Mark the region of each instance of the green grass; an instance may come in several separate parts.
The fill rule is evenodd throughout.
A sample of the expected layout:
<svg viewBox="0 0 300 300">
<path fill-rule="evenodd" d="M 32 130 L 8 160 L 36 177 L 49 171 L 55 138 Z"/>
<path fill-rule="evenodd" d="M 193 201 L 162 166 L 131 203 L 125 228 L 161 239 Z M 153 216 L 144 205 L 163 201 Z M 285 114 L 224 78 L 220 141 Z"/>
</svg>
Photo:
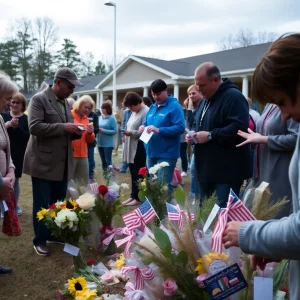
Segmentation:
<svg viewBox="0 0 300 300">
<path fill-rule="evenodd" d="M 67 281 L 73 274 L 72 265 L 72 257 L 63 251 L 63 245 L 50 245 L 51 256 L 46 257 L 38 256 L 35 252 L 32 245 L 33 232 L 32 221 L 32 204 L 31 181 L 29 176 L 23 175 L 21 182 L 21 190 L 20 205 L 23 210 L 23 214 L 20 218 L 23 234 L 19 237 L 8 237 L 2 234 L 2 222 L 0 222 L 0 265 L 8 266 L 13 268 L 12 274 L 0 275 L 0 299 L 10 300 L 27 299 L 49 300 L 56 299 L 56 289 L 62 289 Z M 86 261 L 90 259 L 101 260 L 99 253 L 90 249 L 83 247 L 83 256 Z M 119 174 L 119 182 L 131 183 L 129 171 L 125 174 Z M 121 155 L 113 155 L 113 163 L 120 166 Z M 185 190 L 188 191 L 189 185 L 189 178 L 185 176 Z M 96 156 L 97 164 L 99 164 L 98 154 Z"/>
</svg>

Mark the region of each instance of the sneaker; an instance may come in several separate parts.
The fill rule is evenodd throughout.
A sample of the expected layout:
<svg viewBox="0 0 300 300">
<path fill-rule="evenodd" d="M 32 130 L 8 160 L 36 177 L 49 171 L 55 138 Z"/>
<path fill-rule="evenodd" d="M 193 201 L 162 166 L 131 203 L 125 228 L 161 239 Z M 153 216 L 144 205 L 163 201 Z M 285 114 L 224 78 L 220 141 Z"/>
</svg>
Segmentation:
<svg viewBox="0 0 300 300">
<path fill-rule="evenodd" d="M 187 173 L 185 172 L 181 172 L 181 177 L 186 177 L 187 175 Z"/>
<path fill-rule="evenodd" d="M 22 215 L 22 210 L 18 205 L 16 208 L 17 215 L 20 216 Z"/>
<path fill-rule="evenodd" d="M 43 256 L 48 256 L 50 253 L 49 248 L 47 246 L 43 245 L 34 245 L 33 247 L 37 254 Z"/>
<path fill-rule="evenodd" d="M 47 240 L 47 244 L 59 244 L 63 245 L 66 244 L 62 241 L 55 238 L 51 238 L 50 240 Z"/>
</svg>

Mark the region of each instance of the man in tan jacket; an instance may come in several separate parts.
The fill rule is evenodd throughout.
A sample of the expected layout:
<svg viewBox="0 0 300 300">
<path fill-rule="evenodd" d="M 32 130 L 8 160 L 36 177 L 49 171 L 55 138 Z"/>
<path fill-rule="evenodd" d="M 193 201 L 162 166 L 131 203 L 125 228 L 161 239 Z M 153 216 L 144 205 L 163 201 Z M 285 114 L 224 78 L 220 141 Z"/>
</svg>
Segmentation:
<svg viewBox="0 0 300 300">
<path fill-rule="evenodd" d="M 23 172 L 32 177 L 33 209 L 33 223 L 35 236 L 33 240 L 34 248 L 37 254 L 46 256 L 50 254 L 47 245 L 47 241 L 51 242 L 55 241 L 48 230 L 43 223 L 38 221 L 37 216 L 37 212 L 42 208 L 47 208 L 52 204 L 60 200 L 64 200 L 66 196 L 67 186 L 68 181 L 73 177 L 73 152 L 71 140 L 81 137 L 82 131 L 77 125 L 73 124 L 73 118 L 68 104 L 66 100 L 73 92 L 75 86 L 82 85 L 74 71 L 66 67 L 62 67 L 56 72 L 53 86 L 46 89 L 33 96 L 30 102 L 28 113 L 28 120 L 30 133 L 30 137 L 25 154 Z"/>
</svg>

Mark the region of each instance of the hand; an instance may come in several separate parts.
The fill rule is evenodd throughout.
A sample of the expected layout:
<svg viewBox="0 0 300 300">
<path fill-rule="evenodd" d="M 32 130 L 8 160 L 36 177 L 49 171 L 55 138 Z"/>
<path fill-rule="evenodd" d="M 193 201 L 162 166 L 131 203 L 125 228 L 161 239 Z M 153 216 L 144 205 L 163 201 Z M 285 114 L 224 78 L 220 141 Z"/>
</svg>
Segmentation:
<svg viewBox="0 0 300 300">
<path fill-rule="evenodd" d="M 93 125 L 87 125 L 87 132 L 88 134 L 92 134 L 94 132 L 94 128 Z"/>
<path fill-rule="evenodd" d="M 0 195 L 5 197 L 6 196 L 13 192 L 13 186 L 11 180 L 11 178 L 5 177 L 3 178 L 3 182 L 1 186 L 0 187 Z"/>
<path fill-rule="evenodd" d="M 12 127 L 11 121 L 7 121 L 5 124 L 6 129 L 10 128 L 11 127 Z"/>
<path fill-rule="evenodd" d="M 147 127 L 147 133 L 149 133 L 153 132 L 157 134 L 159 133 L 159 129 L 151 125 L 152 126 Z"/>
<path fill-rule="evenodd" d="M 7 179 L 10 180 L 11 183 L 14 188 L 15 181 L 15 177 L 14 168 L 9 168 L 9 172 L 6 174 L 5 178 L 9 178 Z"/>
<path fill-rule="evenodd" d="M 65 123 L 64 125 L 64 129 L 67 133 L 74 134 L 81 136 L 83 132 L 78 126 L 84 126 L 81 124 L 76 124 L 72 123 L 68 122 L 70 123 Z"/>
<path fill-rule="evenodd" d="M 239 239 L 238 241 L 239 234 L 239 230 L 243 222 L 239 222 L 233 221 L 227 224 L 223 233 L 223 238 L 222 240 L 224 245 L 226 249 L 234 246 L 239 247 Z"/>
<path fill-rule="evenodd" d="M 102 133 L 105 131 L 101 128 L 99 128 L 99 132 Z"/>
<path fill-rule="evenodd" d="M 183 105 L 184 107 L 188 108 L 189 104 L 189 98 L 186 98 L 183 103 Z"/>
<path fill-rule="evenodd" d="M 266 264 L 273 262 L 275 262 L 279 263 L 281 261 L 279 260 L 267 258 L 259 257 L 253 255 L 252 257 L 251 255 L 251 269 L 254 271 L 256 271 L 258 266 L 260 269 L 260 270 L 264 271 Z"/>
<path fill-rule="evenodd" d="M 141 125 L 138 130 L 141 134 L 144 130 L 146 128 L 144 127 L 146 126 Z"/>
<path fill-rule="evenodd" d="M 197 143 L 203 144 L 208 142 L 208 136 L 209 132 L 205 131 L 202 131 L 194 133 L 194 135 L 193 135 L 196 140 L 199 142 Z"/>
<path fill-rule="evenodd" d="M 12 118 L 12 120 L 10 122 L 12 127 L 14 128 L 18 128 L 19 127 L 18 122 L 19 122 L 18 118 Z"/>
<path fill-rule="evenodd" d="M 127 130 L 126 130 L 122 133 L 127 136 L 131 136 L 132 134 L 132 132 Z"/>
<path fill-rule="evenodd" d="M 237 134 L 243 138 L 246 139 L 245 141 L 237 145 L 236 147 L 238 147 L 242 146 L 246 144 L 252 143 L 263 144 L 267 144 L 268 142 L 268 137 L 266 136 L 264 136 L 258 133 L 253 132 L 249 127 L 248 129 L 248 133 L 244 132 L 240 130 L 239 130 Z"/>
<path fill-rule="evenodd" d="M 194 142 L 192 138 L 188 133 L 185 138 L 186 142 L 189 144 L 194 144 Z M 189 131 L 194 135 L 195 133 L 195 131 Z"/>
</svg>

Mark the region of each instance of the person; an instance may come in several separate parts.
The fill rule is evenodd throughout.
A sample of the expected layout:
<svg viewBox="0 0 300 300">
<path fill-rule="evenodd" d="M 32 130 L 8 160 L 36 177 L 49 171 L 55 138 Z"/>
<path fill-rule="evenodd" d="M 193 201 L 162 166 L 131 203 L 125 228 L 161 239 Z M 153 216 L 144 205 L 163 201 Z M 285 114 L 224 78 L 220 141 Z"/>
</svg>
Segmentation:
<svg viewBox="0 0 300 300">
<path fill-rule="evenodd" d="M 90 123 L 92 123 L 94 127 L 94 135 L 95 137 L 92 143 L 87 143 L 88 151 L 88 157 L 89 169 L 88 167 L 89 173 L 89 179 L 92 183 L 94 180 L 94 176 L 95 162 L 95 158 L 94 154 L 95 152 L 95 148 L 97 144 L 96 139 L 96 137 L 99 131 L 99 117 L 94 108 L 93 112 L 92 110 L 88 116 L 89 122 Z"/>
<path fill-rule="evenodd" d="M 2 228 L 2 232 L 10 236 L 18 236 L 22 233 L 16 210 L 16 200 L 14 196 L 13 189 L 15 178 L 15 169 L 11 159 L 9 138 L 2 116 L 0 116 L 0 187 L 0 199 L 6 201 L 9 210 L 4 213 L 4 219 Z M 0 74 L 0 112 L 4 112 L 6 108 L 10 106 L 12 98 L 18 91 L 18 87 L 8 76 L 4 74 Z M 12 269 L 8 267 L 0 266 L 0 274 L 4 274 L 11 273 Z"/>
<path fill-rule="evenodd" d="M 252 100 L 249 96 L 247 99 L 249 107 L 249 113 L 253 120 L 254 120 L 255 124 L 257 124 L 260 118 L 260 114 L 255 110 L 252 107 Z"/>
<path fill-rule="evenodd" d="M 300 293 L 299 279 L 300 277 L 300 255 L 299 251 L 300 243 L 300 192 L 299 188 L 300 184 L 300 138 L 298 134 L 297 144 L 289 167 L 289 177 L 292 190 L 293 206 L 294 213 L 287 217 L 277 220 L 262 221 L 232 222 L 228 223 L 223 234 L 223 242 L 226 248 L 235 246 L 240 247 L 243 252 L 255 255 L 252 259 L 252 266 L 255 271 L 258 265 L 263 271 L 265 264 L 273 260 L 284 259 L 290 259 L 289 266 L 289 299 L 294 300 L 298 300 Z M 262 104 L 271 103 L 277 105 L 281 112 L 281 116 L 283 120 L 288 120 L 291 118 L 300 124 L 300 85 L 299 81 L 300 67 L 300 34 L 285 35 L 273 42 L 268 50 L 261 59 L 256 68 L 253 75 L 253 96 Z"/>
<path fill-rule="evenodd" d="M 272 204 L 276 203 L 286 197 L 289 201 L 274 217 L 275 219 L 290 215 L 292 195 L 291 187 L 288 178 L 288 169 L 296 144 L 299 127 L 298 123 L 291 119 L 286 121 L 282 120 L 279 107 L 274 104 L 267 104 L 257 124 L 256 133 L 250 129 L 246 132 L 239 131 L 238 135 L 247 140 L 237 146 L 241 146 L 247 144 L 257 144 L 254 167 L 254 180 L 255 186 L 259 186 L 262 181 L 269 182 L 271 194 L 270 200 Z"/>
<path fill-rule="evenodd" d="M 24 113 L 26 109 L 26 100 L 22 93 L 16 93 L 13 97 L 11 103 L 11 108 L 10 112 L 2 114 L 9 137 L 10 141 L 11 156 L 15 167 L 15 178 L 14 191 L 15 197 L 17 202 L 16 211 L 18 215 L 22 215 L 22 210 L 19 205 L 20 191 L 20 179 L 22 175 L 23 169 L 23 165 L 24 157 L 28 141 L 30 136 L 28 126 L 28 117 Z"/>
<path fill-rule="evenodd" d="M 198 87 L 194 84 L 190 86 L 189 86 L 187 90 L 188 97 L 185 101 L 184 105 L 187 107 L 186 114 L 186 124 L 188 129 L 191 130 L 194 122 L 195 115 L 199 106 L 199 105 L 203 98 L 202 94 L 199 91 Z M 194 146 L 192 146 L 192 153 L 190 163 L 190 191 L 189 196 L 194 206 L 196 199 L 200 199 L 200 193 L 199 180 L 196 167 L 195 165 L 194 150 Z"/>
<path fill-rule="evenodd" d="M 145 97 L 147 96 L 143 97 L 142 96 L 143 101 L 146 106 L 150 107 L 153 103 L 152 99 L 149 97 Z"/>
<path fill-rule="evenodd" d="M 140 200 L 138 196 L 138 179 L 143 178 L 138 175 L 139 170 L 146 165 L 146 153 L 145 149 L 144 144 L 139 138 L 141 134 L 138 129 L 143 123 L 146 117 L 147 113 L 149 109 L 144 103 L 142 98 L 138 94 L 134 92 L 128 92 L 125 96 L 123 102 L 124 106 L 130 109 L 132 113 L 129 119 L 127 125 L 127 129 L 123 133 L 125 137 L 123 156 L 123 161 L 127 162 L 129 166 L 131 177 L 132 189 L 130 198 L 123 202 L 123 204 L 128 205 L 136 205 L 140 203 Z"/>
<path fill-rule="evenodd" d="M 29 141 L 26 149 L 23 168 L 23 172 L 31 176 L 32 182 L 33 206 L 33 222 L 34 232 L 33 247 L 38 255 L 46 256 L 50 254 L 47 242 L 51 242 L 55 241 L 46 227 L 43 222 L 39 222 L 36 216 L 38 211 L 43 207 L 47 208 L 52 204 L 60 200 L 64 200 L 66 196 L 67 186 L 68 181 L 73 178 L 73 169 L 74 159 L 71 139 L 81 138 L 82 131 L 77 124 L 73 124 L 73 117 L 69 106 L 66 100 L 73 92 L 75 87 L 82 85 L 74 71 L 67 67 L 62 67 L 57 70 L 54 77 L 54 85 L 34 95 L 30 102 L 28 118 L 30 135 Z"/>
<path fill-rule="evenodd" d="M 112 113 L 112 106 L 108 102 L 104 102 L 101 107 L 102 114 L 99 118 L 99 133 L 97 136 L 97 142 L 99 153 L 101 160 L 102 164 L 102 168 L 105 175 L 106 169 L 107 171 L 108 166 L 112 165 L 112 153 L 114 145 L 114 135 L 116 135 L 118 131 L 117 122 L 115 118 Z"/>
<path fill-rule="evenodd" d="M 67 101 L 70 108 L 72 110 L 76 101 L 72 98 L 68 97 L 70 98 L 67 98 Z"/>
<path fill-rule="evenodd" d="M 247 102 L 244 96 L 232 82 L 227 78 L 222 81 L 220 72 L 217 66 L 210 62 L 207 62 L 200 65 L 195 71 L 195 82 L 206 101 L 201 102 L 194 121 L 193 130 L 194 137 L 197 141 L 194 147 L 195 159 L 195 164 L 198 172 L 200 192 L 200 206 L 204 198 L 209 197 L 215 191 L 218 198 L 218 205 L 225 208 L 231 188 L 238 195 L 244 179 L 250 178 L 250 165 L 249 161 L 250 157 L 249 148 L 247 145 L 237 148 L 236 147 L 242 140 L 237 134 L 238 130 L 244 131 L 248 128 L 249 120 L 249 110 Z M 193 143 L 192 138 L 187 134 L 187 142 Z"/>
<path fill-rule="evenodd" d="M 181 168 L 181 177 L 185 177 L 187 176 L 188 164 L 187 145 L 188 145 L 185 139 L 185 131 L 181 136 L 180 150 Z M 187 108 L 184 103 L 183 106 L 183 110 L 185 118 L 185 127 L 187 127 L 187 122 L 186 118 L 187 114 Z"/>
<path fill-rule="evenodd" d="M 127 129 L 127 123 L 132 113 L 133 112 L 129 109 L 125 107 L 123 107 L 121 111 L 121 123 L 120 127 L 122 140 L 122 148 L 124 152 L 124 147 L 125 137 L 123 132 Z M 128 166 L 127 162 L 123 160 L 120 170 L 121 173 L 126 173 Z M 124 105 L 124 103 L 121 104 Z"/>
<path fill-rule="evenodd" d="M 88 116 L 94 107 L 94 102 L 92 98 L 88 95 L 82 95 L 80 99 L 76 101 L 73 107 L 72 114 L 74 118 L 74 123 L 82 126 L 83 133 L 80 139 L 73 140 L 72 145 L 74 152 L 74 177 L 75 181 L 83 183 L 85 186 L 88 182 L 89 177 L 88 156 L 88 143 L 92 143 L 95 139 L 94 126 L 90 124 Z"/>
<path fill-rule="evenodd" d="M 153 134 L 149 141 L 145 146 L 147 155 L 147 165 L 148 169 L 161 162 L 166 162 L 170 165 L 158 172 L 158 176 L 159 180 L 165 180 L 168 186 L 170 197 L 173 193 L 172 181 L 173 175 L 177 160 L 180 155 L 180 135 L 185 131 L 185 123 L 183 111 L 177 99 L 170 94 L 168 94 L 168 89 L 166 83 L 161 79 L 157 79 L 150 84 L 152 96 L 155 102 L 150 108 L 144 122 L 140 127 L 138 131 L 143 132 L 146 127 L 147 133 L 153 133 Z"/>
</svg>

